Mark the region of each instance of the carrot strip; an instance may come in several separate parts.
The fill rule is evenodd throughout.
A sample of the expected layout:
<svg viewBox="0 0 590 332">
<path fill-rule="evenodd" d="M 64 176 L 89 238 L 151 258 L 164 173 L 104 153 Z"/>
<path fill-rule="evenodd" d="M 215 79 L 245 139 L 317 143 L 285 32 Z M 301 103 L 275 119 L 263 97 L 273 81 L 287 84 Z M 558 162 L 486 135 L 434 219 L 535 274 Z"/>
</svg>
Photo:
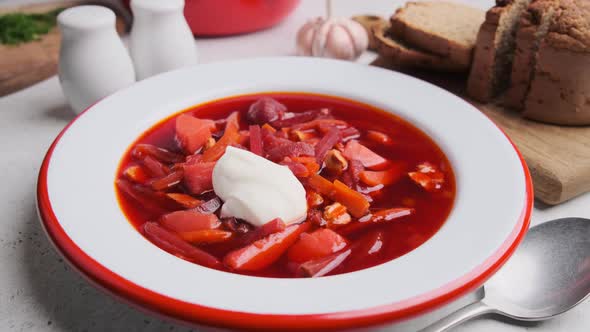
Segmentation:
<svg viewBox="0 0 590 332">
<path fill-rule="evenodd" d="M 193 244 L 209 244 L 223 242 L 230 239 L 233 234 L 232 232 L 215 229 L 208 230 L 204 230 L 184 232 L 177 233 L 181 238 L 186 241 Z"/>
<path fill-rule="evenodd" d="M 366 135 L 367 139 L 368 139 L 375 143 L 387 146 L 391 146 L 393 144 L 393 140 L 388 135 L 381 132 L 372 130 L 368 130 Z"/>
<path fill-rule="evenodd" d="M 328 197 L 333 198 L 334 194 L 334 184 L 318 174 L 313 174 L 308 177 L 308 182 L 307 180 L 308 185 L 321 194 Z"/>
<path fill-rule="evenodd" d="M 262 125 L 261 130 L 265 130 L 271 133 L 275 133 L 277 130 L 269 124 L 268 123 L 264 123 L 266 124 Z"/>
<path fill-rule="evenodd" d="M 224 263 L 229 267 L 238 271 L 255 271 L 263 269 L 272 264 L 281 257 L 286 250 L 299 238 L 300 234 L 309 229 L 311 223 L 305 222 L 304 223 L 291 225 L 280 232 L 272 234 L 240 249 L 235 250 L 227 254 L 224 258 Z"/>
<path fill-rule="evenodd" d="M 302 164 L 308 169 L 309 174 L 312 174 L 317 173 L 320 169 L 320 165 L 317 163 L 315 158 L 313 157 L 300 156 L 298 157 L 290 157 L 292 161 L 301 163 Z"/>
<path fill-rule="evenodd" d="M 205 162 L 217 161 L 224 154 L 227 147 L 233 144 L 237 144 L 240 138 L 239 129 L 238 117 L 238 113 L 234 111 L 228 118 L 225 131 L 223 135 L 216 144 L 203 153 L 202 161 Z"/>
<path fill-rule="evenodd" d="M 192 210 L 181 210 L 179 211 L 175 211 L 161 216 L 158 221 L 161 225 L 167 229 L 178 233 L 183 232 L 189 232 L 220 228 L 221 223 L 216 215 L 212 214 L 205 214 Z"/>
<path fill-rule="evenodd" d="M 182 181 L 184 177 L 184 173 L 182 169 L 180 169 L 169 174 L 163 177 L 156 179 L 151 182 L 151 187 L 157 191 L 161 191 L 172 187 L 178 184 Z"/>
<path fill-rule="evenodd" d="M 368 200 L 361 194 L 354 190 L 348 187 L 343 183 L 335 179 L 334 184 L 334 190 L 333 199 L 337 201 L 346 206 L 349 212 L 354 216 L 358 218 L 364 216 L 368 211 L 370 204 Z"/>
<path fill-rule="evenodd" d="M 149 179 L 149 175 L 147 173 L 144 169 L 144 168 L 138 165 L 134 165 L 129 167 L 124 171 L 124 175 L 131 180 L 137 183 L 143 184 L 144 183 Z"/>
<path fill-rule="evenodd" d="M 175 201 L 179 203 L 181 205 L 186 208 L 194 208 L 198 206 L 203 202 L 189 195 L 180 193 L 168 193 L 167 196 L 171 198 Z"/>
<path fill-rule="evenodd" d="M 387 186 L 395 183 L 403 177 L 405 173 L 405 166 L 401 164 L 395 164 L 390 168 L 383 171 L 364 171 L 360 172 L 359 177 L 362 182 L 370 186 L 375 186 L 380 185 Z"/>
<path fill-rule="evenodd" d="M 335 201 L 339 202 L 345 206 L 352 215 L 358 218 L 364 216 L 368 211 L 370 204 L 364 196 L 356 191 L 348 187 L 343 183 L 337 180 L 332 183 L 318 174 L 311 174 L 308 179 L 308 185 L 321 194 L 326 196 Z"/>
</svg>

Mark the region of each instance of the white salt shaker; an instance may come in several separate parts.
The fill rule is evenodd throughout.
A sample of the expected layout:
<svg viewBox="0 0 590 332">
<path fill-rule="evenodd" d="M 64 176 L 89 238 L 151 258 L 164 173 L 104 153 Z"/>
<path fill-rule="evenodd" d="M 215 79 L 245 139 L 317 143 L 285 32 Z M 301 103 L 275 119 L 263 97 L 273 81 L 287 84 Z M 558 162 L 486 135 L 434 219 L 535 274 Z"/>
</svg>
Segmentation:
<svg viewBox="0 0 590 332">
<path fill-rule="evenodd" d="M 130 38 L 130 51 L 133 59 L 138 80 L 144 79 L 157 74 L 179 68 L 196 64 L 198 58 L 196 45 L 192 33 L 183 13 L 184 7 L 184 0 L 131 0 L 131 6 L 134 17 L 134 21 Z"/>
<path fill-rule="evenodd" d="M 113 11 L 105 7 L 88 5 L 69 8 L 58 15 L 58 22 L 62 35 L 59 64 L 59 76 L 62 89 L 71 106 L 75 112 L 79 113 L 94 103 L 120 89 L 128 86 L 135 82 L 135 73 L 131 59 L 115 28 L 116 16 Z"/>
</svg>

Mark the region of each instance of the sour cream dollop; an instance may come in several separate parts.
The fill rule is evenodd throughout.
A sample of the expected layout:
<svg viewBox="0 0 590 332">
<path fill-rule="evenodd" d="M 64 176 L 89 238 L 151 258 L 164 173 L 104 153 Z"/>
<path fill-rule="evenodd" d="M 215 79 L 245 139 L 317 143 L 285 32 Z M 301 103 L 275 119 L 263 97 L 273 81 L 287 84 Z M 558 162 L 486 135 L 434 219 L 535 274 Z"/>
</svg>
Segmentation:
<svg viewBox="0 0 590 332">
<path fill-rule="evenodd" d="M 224 202 L 221 211 L 221 217 L 235 217 L 245 220 L 255 226 L 261 226 L 276 218 L 280 218 L 287 224 L 296 223 L 305 219 L 307 211 L 306 192 L 302 185 L 289 169 L 285 166 L 279 165 L 248 151 L 228 146 L 225 153 L 217 162 L 213 170 L 213 188 L 215 192 Z"/>
</svg>

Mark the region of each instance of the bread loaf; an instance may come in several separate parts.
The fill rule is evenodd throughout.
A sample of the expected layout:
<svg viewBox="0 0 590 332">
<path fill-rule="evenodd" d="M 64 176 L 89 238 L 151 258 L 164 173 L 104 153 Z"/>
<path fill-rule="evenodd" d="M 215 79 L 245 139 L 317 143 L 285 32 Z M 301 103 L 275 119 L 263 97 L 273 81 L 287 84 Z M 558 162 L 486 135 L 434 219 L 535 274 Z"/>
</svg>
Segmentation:
<svg viewBox="0 0 590 332">
<path fill-rule="evenodd" d="M 536 66 L 532 77 L 530 89 L 525 102 L 524 116 L 536 120 L 555 124 L 572 125 L 590 125 L 590 0 L 560 0 L 556 13 L 550 24 L 548 33 L 540 45 L 537 57 Z"/>
<path fill-rule="evenodd" d="M 549 25 L 555 14 L 556 8 L 559 4 L 559 0 L 533 0 L 526 11 L 522 15 L 516 37 L 516 47 L 512 66 L 510 86 L 503 98 L 503 104 L 511 108 L 520 109 L 524 106 L 524 101 L 530 87 L 530 83 L 536 64 L 536 58 L 541 42 L 545 37 L 548 31 Z"/>
<path fill-rule="evenodd" d="M 508 86 L 510 81 L 510 75 L 515 47 L 515 37 L 521 15 L 527 7 L 531 0 L 496 0 L 497 5 L 489 10 L 486 14 L 486 18 L 478 33 L 473 62 L 468 80 L 467 91 L 468 95 L 477 100 L 483 102 L 489 101 Z"/>
</svg>

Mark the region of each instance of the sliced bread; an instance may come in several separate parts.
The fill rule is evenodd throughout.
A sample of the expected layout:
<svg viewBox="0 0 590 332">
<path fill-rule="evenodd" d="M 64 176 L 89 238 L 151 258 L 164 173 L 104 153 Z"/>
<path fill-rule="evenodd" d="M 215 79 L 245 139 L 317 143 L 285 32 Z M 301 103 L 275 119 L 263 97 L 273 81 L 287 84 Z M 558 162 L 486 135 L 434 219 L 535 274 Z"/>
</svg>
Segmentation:
<svg viewBox="0 0 590 332">
<path fill-rule="evenodd" d="M 516 38 L 516 48 L 512 65 L 511 80 L 510 86 L 504 95 L 503 102 L 504 105 L 515 109 L 522 109 L 525 98 L 529 90 L 531 80 L 536 64 L 536 57 L 541 42 L 545 37 L 548 31 L 550 23 L 556 11 L 555 9 L 559 4 L 559 0 L 533 0 L 526 11 L 522 15 Z"/>
<path fill-rule="evenodd" d="M 403 41 L 396 38 L 392 35 L 390 27 L 374 26 L 373 33 L 375 38 L 377 51 L 381 56 L 387 58 L 391 63 L 399 66 L 408 67 L 431 69 L 439 71 L 452 72 L 461 72 L 467 70 L 464 66 L 460 65 L 446 57 L 424 51 L 411 46 Z"/>
<path fill-rule="evenodd" d="M 457 3 L 442 1 L 431 1 L 429 2 L 409 2 L 403 7 L 397 10 L 391 18 L 392 33 L 394 37 L 431 53 L 445 57 L 461 66 L 470 67 L 473 51 L 478 31 L 485 18 L 485 11 Z"/>
<path fill-rule="evenodd" d="M 496 0 L 497 5 L 489 10 L 486 14 L 486 18 L 478 33 L 473 62 L 468 80 L 467 89 L 468 95 L 474 99 L 483 102 L 488 102 L 509 85 L 512 61 L 514 55 L 516 34 L 521 15 L 526 9 L 531 0 Z"/>
<path fill-rule="evenodd" d="M 372 15 L 358 15 L 352 17 L 352 19 L 363 26 L 367 32 L 369 41 L 368 48 L 370 50 L 376 51 L 377 47 L 377 42 L 373 33 L 374 27 L 385 27 L 389 25 L 387 20 L 378 16 Z"/>
<path fill-rule="evenodd" d="M 540 45 L 529 91 L 526 97 L 523 115 L 528 118 L 549 123 L 564 125 L 590 125 L 590 0 L 560 0 L 554 17 L 551 21 L 547 35 Z"/>
</svg>

